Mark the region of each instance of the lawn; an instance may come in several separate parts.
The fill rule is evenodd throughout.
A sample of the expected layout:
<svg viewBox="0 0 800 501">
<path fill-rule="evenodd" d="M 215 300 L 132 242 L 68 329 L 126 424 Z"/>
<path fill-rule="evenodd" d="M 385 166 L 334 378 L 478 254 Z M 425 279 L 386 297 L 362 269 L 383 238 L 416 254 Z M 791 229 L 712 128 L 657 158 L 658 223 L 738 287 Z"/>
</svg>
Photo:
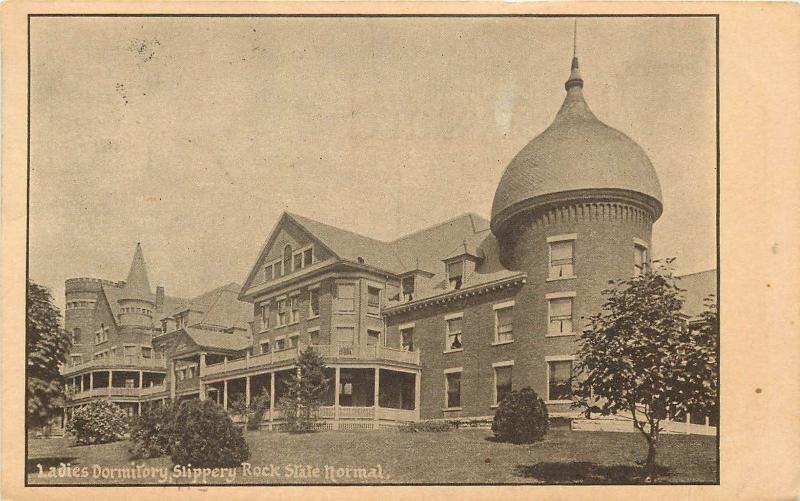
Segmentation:
<svg viewBox="0 0 800 501">
<path fill-rule="evenodd" d="M 303 435 L 263 432 L 247 432 L 246 437 L 252 453 L 249 470 L 238 467 L 232 483 L 274 484 L 447 483 L 636 483 L 642 481 L 641 470 L 636 464 L 646 453 L 643 437 L 632 433 L 574 432 L 564 428 L 552 429 L 543 441 L 534 444 L 518 445 L 494 442 L 490 430 L 474 429 L 434 433 L 427 432 L 405 433 L 394 431 L 357 432 L 321 432 Z M 31 484 L 67 484 L 160 483 L 153 475 L 159 468 L 172 475 L 173 465 L 168 457 L 134 461 L 141 477 L 150 472 L 147 478 L 102 478 L 103 474 L 112 474 L 114 468 L 132 468 L 127 441 L 91 446 L 75 446 L 69 439 L 31 439 L 29 443 L 28 478 Z M 661 439 L 658 462 L 665 468 L 659 482 L 686 483 L 714 483 L 717 476 L 715 437 L 674 435 L 663 435 Z M 65 477 L 45 478 L 38 474 L 40 464 L 44 472 L 62 462 L 88 473 L 88 478 Z M 225 478 L 206 477 L 206 483 L 226 483 Z M 192 477 L 178 477 L 176 483 L 193 483 Z M 356 478 L 366 473 L 371 478 Z"/>
</svg>

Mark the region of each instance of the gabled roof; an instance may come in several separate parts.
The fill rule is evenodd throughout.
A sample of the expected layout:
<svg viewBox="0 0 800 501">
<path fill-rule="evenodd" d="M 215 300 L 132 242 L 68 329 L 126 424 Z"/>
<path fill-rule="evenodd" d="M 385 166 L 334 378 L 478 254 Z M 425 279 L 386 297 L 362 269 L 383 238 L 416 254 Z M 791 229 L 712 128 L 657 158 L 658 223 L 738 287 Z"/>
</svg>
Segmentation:
<svg viewBox="0 0 800 501">
<path fill-rule="evenodd" d="M 247 349 L 251 346 L 252 340 L 250 336 L 241 332 L 222 333 L 217 331 L 207 330 L 195 327 L 190 327 L 182 329 L 187 335 L 198 347 L 226 351 L 239 351 Z"/>
<path fill-rule="evenodd" d="M 236 283 L 229 283 L 206 292 L 176 305 L 165 313 L 162 318 L 170 317 L 179 312 L 187 309 L 202 313 L 202 319 L 194 325 L 200 325 L 225 328 L 234 327 L 249 330 L 249 321 L 252 317 L 252 305 L 238 300 L 238 295 L 241 289 L 240 285 Z"/>
</svg>

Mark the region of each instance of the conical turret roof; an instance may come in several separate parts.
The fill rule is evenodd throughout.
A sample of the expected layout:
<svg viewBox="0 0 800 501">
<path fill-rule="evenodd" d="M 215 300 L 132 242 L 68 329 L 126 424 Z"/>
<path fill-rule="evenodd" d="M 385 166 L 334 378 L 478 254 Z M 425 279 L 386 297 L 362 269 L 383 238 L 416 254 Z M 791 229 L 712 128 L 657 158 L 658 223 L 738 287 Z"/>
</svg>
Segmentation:
<svg viewBox="0 0 800 501">
<path fill-rule="evenodd" d="M 121 295 L 119 299 L 135 299 L 152 301 L 152 295 L 148 278 L 146 265 L 140 243 L 137 244 L 126 282 Z"/>
<path fill-rule="evenodd" d="M 491 227 L 495 235 L 511 216 L 559 193 L 581 190 L 622 190 L 642 195 L 654 209 L 656 217 L 660 216 L 662 193 L 656 173 L 644 150 L 625 134 L 601 122 L 590 110 L 583 96 L 583 83 L 577 58 L 573 57 L 570 77 L 565 84 L 567 95 L 552 124 L 543 132 L 528 143 L 507 166 L 496 191 L 493 203 Z"/>
</svg>

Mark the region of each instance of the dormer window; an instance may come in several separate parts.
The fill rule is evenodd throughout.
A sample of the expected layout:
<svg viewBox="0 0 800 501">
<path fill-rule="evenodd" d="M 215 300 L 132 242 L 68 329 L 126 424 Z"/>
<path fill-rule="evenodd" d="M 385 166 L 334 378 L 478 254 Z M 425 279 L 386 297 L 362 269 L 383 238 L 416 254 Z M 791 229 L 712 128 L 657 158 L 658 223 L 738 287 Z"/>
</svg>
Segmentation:
<svg viewBox="0 0 800 501">
<path fill-rule="evenodd" d="M 464 260 L 460 260 L 455 262 L 449 263 L 447 265 L 447 277 L 450 290 L 451 289 L 456 290 L 461 288 L 463 282 L 464 268 Z"/>
<path fill-rule="evenodd" d="M 414 297 L 415 287 L 415 278 L 413 275 L 402 278 L 401 285 L 401 293 L 403 301 L 412 301 Z"/>
</svg>

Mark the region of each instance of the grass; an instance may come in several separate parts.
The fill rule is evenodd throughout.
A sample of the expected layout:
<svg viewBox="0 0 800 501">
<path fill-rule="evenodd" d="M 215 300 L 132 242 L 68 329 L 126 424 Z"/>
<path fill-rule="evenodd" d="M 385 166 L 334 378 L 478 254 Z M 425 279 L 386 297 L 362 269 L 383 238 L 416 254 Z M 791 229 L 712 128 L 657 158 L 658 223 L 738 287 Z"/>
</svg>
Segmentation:
<svg viewBox="0 0 800 501">
<path fill-rule="evenodd" d="M 573 432 L 565 428 L 552 429 L 543 441 L 534 444 L 518 445 L 494 442 L 490 430 L 472 429 L 435 433 L 403 433 L 395 431 L 357 432 L 323 432 L 301 435 L 283 433 L 245 432 L 252 455 L 248 463 L 263 466 L 274 465 L 280 477 L 244 476 L 241 467 L 237 469 L 234 484 L 332 484 L 334 480 L 325 477 L 324 467 L 343 468 L 379 468 L 385 478 L 338 478 L 337 483 L 484 483 L 493 484 L 516 483 L 639 483 L 644 481 L 641 468 L 637 463 L 647 453 L 643 438 L 634 433 Z M 155 479 L 92 478 L 94 464 L 110 468 L 131 467 L 127 441 L 91 446 L 76 446 L 68 439 L 30 439 L 29 444 L 28 479 L 31 484 L 64 484 L 159 483 Z M 683 483 L 714 483 L 717 477 L 716 437 L 673 435 L 665 435 L 661 437 L 658 461 L 662 468 L 658 482 Z M 38 467 L 58 466 L 61 462 L 88 469 L 89 478 L 66 477 L 53 479 L 39 477 Z M 173 466 L 168 457 L 135 461 L 147 467 L 166 468 L 171 474 Z M 320 468 L 318 478 L 287 476 L 289 472 L 305 471 L 304 465 Z M 207 483 L 225 483 L 224 479 L 207 478 Z M 191 478 L 182 477 L 176 483 L 192 483 Z"/>
</svg>

